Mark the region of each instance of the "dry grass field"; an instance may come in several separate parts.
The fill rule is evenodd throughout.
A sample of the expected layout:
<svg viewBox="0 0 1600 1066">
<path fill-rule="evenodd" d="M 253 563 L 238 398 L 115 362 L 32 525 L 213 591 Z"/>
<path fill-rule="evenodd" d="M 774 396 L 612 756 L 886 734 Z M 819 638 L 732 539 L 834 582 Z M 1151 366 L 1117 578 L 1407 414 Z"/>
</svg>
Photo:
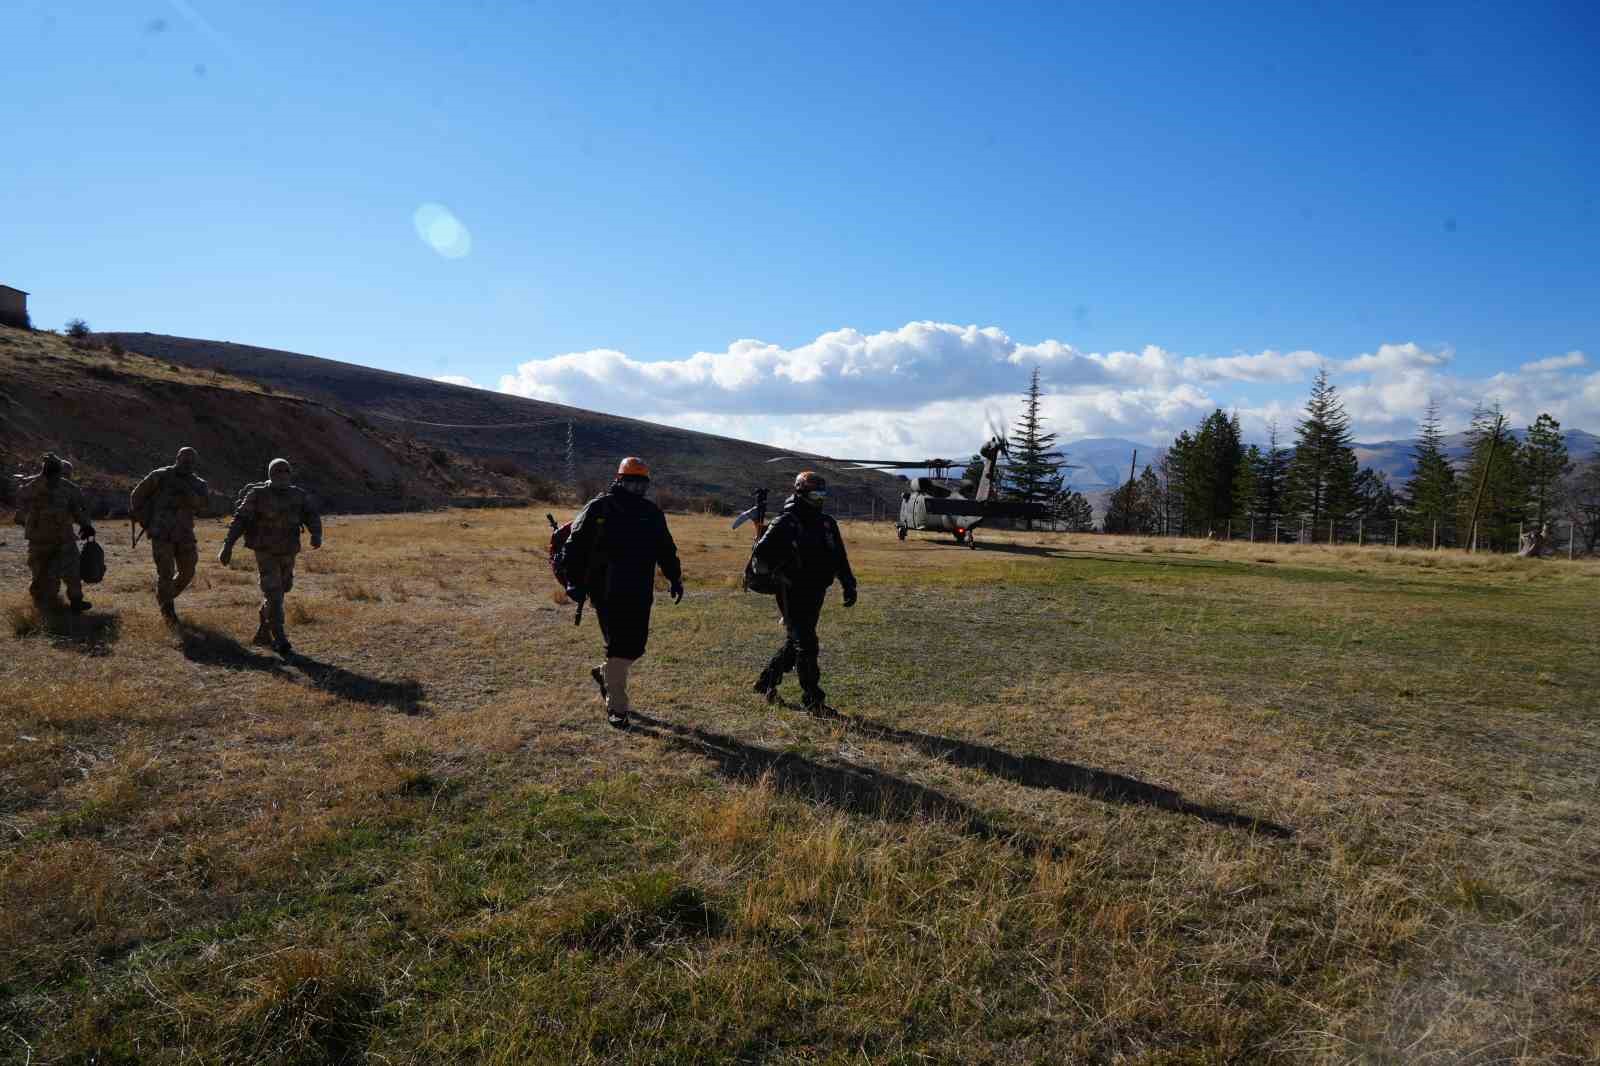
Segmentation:
<svg viewBox="0 0 1600 1066">
<path fill-rule="evenodd" d="M 651 652 L 635 672 L 641 723 L 626 734 L 606 727 L 588 677 L 599 635 L 551 599 L 542 511 L 330 519 L 323 551 L 304 555 L 289 614 L 298 657 L 286 663 L 249 644 L 257 598 L 250 552 L 215 564 L 221 525 L 208 524 L 181 631 L 159 624 L 147 554 L 120 546 L 85 618 L 39 618 L 26 605 L 20 536 L 0 534 L 0 1060 L 27 1063 L 1234 1063 L 1577 1063 L 1600 1061 L 1600 564 L 1395 552 L 992 533 L 984 551 L 847 524 L 863 594 L 848 614 L 833 596 L 823 618 L 825 683 L 840 720 L 801 714 L 792 682 L 775 708 L 747 688 L 779 637 L 772 602 L 734 587 L 749 539 L 719 519 L 673 516 L 690 592 L 681 607 L 658 601 Z"/>
</svg>

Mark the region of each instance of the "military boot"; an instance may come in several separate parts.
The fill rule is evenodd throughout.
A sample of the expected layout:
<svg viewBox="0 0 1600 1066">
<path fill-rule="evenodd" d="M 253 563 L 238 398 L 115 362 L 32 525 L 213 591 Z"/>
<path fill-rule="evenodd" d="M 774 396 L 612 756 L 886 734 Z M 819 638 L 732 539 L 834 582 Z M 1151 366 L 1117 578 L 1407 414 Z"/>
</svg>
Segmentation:
<svg viewBox="0 0 1600 1066">
<path fill-rule="evenodd" d="M 83 599 L 79 599 L 69 604 L 68 610 L 73 614 L 81 614 L 89 610 L 92 606 L 91 602 Z"/>
<path fill-rule="evenodd" d="M 773 676 L 769 671 L 763 671 L 751 688 L 755 693 L 764 696 L 769 705 L 778 701 L 778 689 L 781 679 Z"/>
<path fill-rule="evenodd" d="M 171 625 L 177 625 L 179 620 L 176 612 L 174 603 L 171 601 L 165 601 L 160 604 L 160 612 L 161 616 L 165 622 Z"/>
</svg>

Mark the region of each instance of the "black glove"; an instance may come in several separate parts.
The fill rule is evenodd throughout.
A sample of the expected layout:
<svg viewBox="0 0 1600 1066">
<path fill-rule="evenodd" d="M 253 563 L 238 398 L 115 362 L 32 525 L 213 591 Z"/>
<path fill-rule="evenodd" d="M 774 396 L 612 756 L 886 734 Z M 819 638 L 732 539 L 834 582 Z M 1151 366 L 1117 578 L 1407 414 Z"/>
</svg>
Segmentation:
<svg viewBox="0 0 1600 1066">
<path fill-rule="evenodd" d="M 680 603 L 684 594 L 684 587 L 681 580 L 672 583 L 670 587 L 669 593 L 672 599 L 675 604 Z"/>
<path fill-rule="evenodd" d="M 80 539 L 87 541 L 87 540 L 95 538 L 96 534 L 94 527 L 90 524 L 82 524 L 80 527 Z"/>
<path fill-rule="evenodd" d="M 853 584 L 843 589 L 843 605 L 847 608 L 853 607 L 857 601 L 857 587 Z"/>
<path fill-rule="evenodd" d="M 586 601 L 586 592 L 582 589 L 576 586 L 568 585 L 565 589 L 566 595 L 576 603 L 581 604 Z"/>
</svg>

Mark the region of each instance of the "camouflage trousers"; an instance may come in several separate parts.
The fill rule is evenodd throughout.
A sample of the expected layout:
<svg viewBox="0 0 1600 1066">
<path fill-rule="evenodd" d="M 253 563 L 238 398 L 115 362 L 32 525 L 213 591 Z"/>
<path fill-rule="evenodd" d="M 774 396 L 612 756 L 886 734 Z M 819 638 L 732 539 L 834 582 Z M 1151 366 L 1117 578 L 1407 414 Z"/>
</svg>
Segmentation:
<svg viewBox="0 0 1600 1066">
<path fill-rule="evenodd" d="M 31 576 L 30 593 L 37 604 L 46 605 L 58 602 L 60 586 L 64 581 L 70 603 L 77 603 L 83 600 L 79 551 L 76 541 L 69 540 L 61 543 L 29 544 L 28 560 Z"/>
<path fill-rule="evenodd" d="M 151 546 L 153 559 L 157 575 L 157 602 L 164 606 L 172 603 L 189 586 L 195 575 L 198 559 L 198 548 L 194 541 L 182 543 L 152 539 Z"/>
<path fill-rule="evenodd" d="M 261 623 L 257 638 L 269 635 L 276 642 L 286 643 L 284 599 L 293 586 L 296 554 L 276 554 L 257 550 L 256 555 L 260 589 L 263 596 L 259 611 Z"/>
</svg>

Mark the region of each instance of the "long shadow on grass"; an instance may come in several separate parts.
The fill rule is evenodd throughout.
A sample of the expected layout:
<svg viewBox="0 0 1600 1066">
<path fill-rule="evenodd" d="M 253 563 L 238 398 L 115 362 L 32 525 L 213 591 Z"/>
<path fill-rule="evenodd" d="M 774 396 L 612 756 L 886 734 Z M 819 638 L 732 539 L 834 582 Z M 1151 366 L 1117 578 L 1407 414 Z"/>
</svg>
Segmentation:
<svg viewBox="0 0 1600 1066">
<path fill-rule="evenodd" d="M 754 782 L 767 775 L 777 790 L 805 800 L 867 816 L 898 822 L 926 819 L 943 822 L 973 836 L 1007 843 L 1028 854 L 1057 852 L 1059 848 L 991 823 L 972 807 L 938 791 L 867 768 L 826 765 L 793 753 L 772 751 L 729 736 L 667 722 L 635 712 L 631 732 L 664 740 L 669 745 L 711 758 L 716 772 L 732 780 Z"/>
<path fill-rule="evenodd" d="M 183 653 L 191 661 L 234 670 L 256 670 L 294 680 L 296 668 L 313 687 L 348 700 L 393 708 L 409 715 L 423 714 L 422 702 L 426 694 L 422 685 L 413 679 L 396 682 L 369 677 L 292 652 L 287 662 L 276 657 L 254 652 L 219 630 L 203 625 L 184 623 L 180 631 Z"/>
<path fill-rule="evenodd" d="M 880 740 L 910 746 L 929 756 L 960 767 L 978 769 L 1029 787 L 1056 789 L 1111 802 L 1147 806 L 1192 816 L 1224 827 L 1246 829 L 1283 840 L 1294 836 L 1294 830 L 1270 821 L 1213 808 L 1185 800 L 1180 793 L 1127 776 L 1032 755 L 1020 756 L 989 746 L 892 727 L 854 715 L 840 715 L 836 718 L 861 734 Z"/>
<path fill-rule="evenodd" d="M 221 631 L 205 625 L 185 621 L 180 625 L 179 634 L 183 656 L 193 662 L 234 670 L 247 669 L 282 675 L 286 673 L 280 660 L 272 656 L 255 653 Z"/>
<path fill-rule="evenodd" d="M 298 653 L 290 655 L 290 664 L 300 670 L 315 687 L 345 699 L 375 705 L 391 707 L 409 715 L 424 714 L 421 704 L 426 694 L 422 685 L 415 679 L 392 681 L 375 678 L 322 662 Z"/>
</svg>

